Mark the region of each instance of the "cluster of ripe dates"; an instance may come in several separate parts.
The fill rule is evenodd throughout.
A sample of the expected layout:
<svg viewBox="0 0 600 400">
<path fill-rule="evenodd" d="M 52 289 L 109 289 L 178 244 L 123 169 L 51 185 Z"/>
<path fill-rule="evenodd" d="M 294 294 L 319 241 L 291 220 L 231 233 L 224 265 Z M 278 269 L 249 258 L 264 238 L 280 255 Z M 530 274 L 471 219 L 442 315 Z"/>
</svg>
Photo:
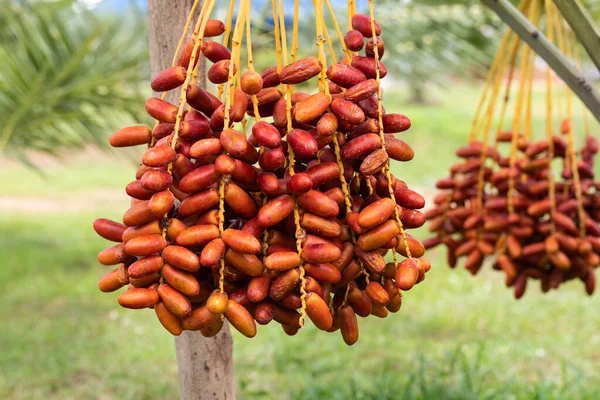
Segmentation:
<svg viewBox="0 0 600 400">
<path fill-rule="evenodd" d="M 357 315 L 384 317 L 400 309 L 402 292 L 423 280 L 431 265 L 424 259 L 424 245 L 403 231 L 424 225 L 424 198 L 389 173 L 389 160 L 410 161 L 414 151 L 394 134 L 408 130 L 411 121 L 403 115 L 383 112 L 378 81 L 386 75 L 385 65 L 378 60 L 385 52 L 380 27 L 365 15 L 355 15 L 344 41 L 351 52 L 365 52 L 328 67 L 313 56 L 263 71 L 262 75 L 249 69 L 241 74 L 238 87 L 231 78 L 241 72 L 230 49 L 212 40 L 190 40 L 183 47 L 176 66 L 164 70 L 152 79 L 152 89 L 159 92 L 181 89 L 189 110 L 155 97 L 146 102 L 147 113 L 159 122 L 153 130 L 145 126 L 127 127 L 115 133 L 109 141 L 115 147 L 150 145 L 132 182 L 125 188 L 132 205 L 124 214 L 122 223 L 99 218 L 93 225 L 98 235 L 118 243 L 100 252 L 98 259 L 102 264 L 118 266 L 99 281 L 100 291 L 111 292 L 127 286 L 117 300 L 125 308 L 153 308 L 162 325 L 175 336 L 186 330 L 198 330 L 205 336 L 215 335 L 223 326 L 223 317 L 248 338 L 256 335 L 256 322 L 263 325 L 276 320 L 290 336 L 299 330 L 306 314 L 319 329 L 330 331 L 340 329 L 346 344 L 354 344 L 358 338 Z M 213 84 L 227 84 L 231 101 L 224 101 L 185 78 L 200 55 L 211 63 L 206 76 Z M 291 91 L 290 87 L 318 77 L 330 89 L 313 94 Z M 226 28 L 220 20 L 207 20 L 204 37 L 220 36 Z M 257 118 L 248 137 L 234 124 L 247 121 L 250 117 Z M 383 260 L 389 249 L 405 257 L 399 264 Z"/>
<path fill-rule="evenodd" d="M 600 265 L 600 182 L 594 180 L 593 161 L 598 149 L 598 140 L 588 134 L 580 152 L 580 159 L 574 163 L 575 151 L 569 151 L 569 144 L 562 136 L 554 135 L 551 140 L 532 142 L 519 135 L 516 139 L 516 156 L 512 165 L 509 157 L 503 157 L 495 148 L 483 146 L 481 142 L 474 142 L 457 150 L 457 155 L 464 160 L 452 166 L 450 177 L 439 180 L 436 187 L 444 190 L 434 199 L 435 207 L 428 211 L 429 229 L 437 235 L 423 242 L 428 249 L 442 243 L 448 248 L 448 262 L 453 268 L 459 258 L 466 257 L 465 268 L 476 275 L 485 259 L 494 256 L 493 268 L 505 272 L 507 286 L 514 287 L 514 296 L 519 299 L 524 293 L 529 279 L 540 280 L 542 292 L 558 288 L 561 283 L 577 278 L 584 282 L 587 293 L 592 294 L 595 287 L 594 269 Z M 563 164 L 560 179 L 552 178 L 552 164 Z M 512 131 L 498 135 L 498 142 L 512 142 Z M 481 164 L 485 158 L 492 160 L 490 165 Z M 573 165 L 577 167 L 578 179 L 574 176 Z M 478 185 L 481 178 L 483 186 Z M 478 200 L 482 206 L 477 208 Z"/>
</svg>

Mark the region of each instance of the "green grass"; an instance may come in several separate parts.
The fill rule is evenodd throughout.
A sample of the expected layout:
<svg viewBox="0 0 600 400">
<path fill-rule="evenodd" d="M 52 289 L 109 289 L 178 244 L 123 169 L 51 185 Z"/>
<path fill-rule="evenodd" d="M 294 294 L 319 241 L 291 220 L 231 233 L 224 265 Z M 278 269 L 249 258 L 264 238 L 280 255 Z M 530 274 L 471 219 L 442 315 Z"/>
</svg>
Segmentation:
<svg viewBox="0 0 600 400">
<path fill-rule="evenodd" d="M 535 286 L 518 302 L 503 285 L 503 276 L 486 268 L 475 278 L 463 270 L 449 270 L 442 250 L 428 254 L 434 265 L 425 282 L 405 294 L 402 311 L 384 320 L 371 317 L 360 321 L 360 341 L 353 347 L 344 346 L 339 333 L 326 334 L 309 325 L 294 337 L 288 337 L 274 324 L 260 328 L 256 338 L 249 340 L 234 332 L 234 351 L 238 398 L 252 399 L 600 399 L 597 372 L 600 365 L 597 300 L 586 296 L 580 282 L 571 282 L 557 291 L 543 296 Z M 95 254 L 108 244 L 96 236 L 90 225 L 97 216 L 119 219 L 127 203 L 123 192 L 122 198 L 75 212 L 59 211 L 49 212 L 26 208 L 0 213 L 0 252 L 4 266 L 0 270 L 0 349 L 0 399 L 170 399 L 179 397 L 173 338 L 161 328 L 151 310 L 131 311 L 117 307 L 117 294 L 102 294 L 96 289 L 97 279 L 108 270 L 95 262 Z M 412 186 L 427 188 L 454 162 L 453 150 L 466 141 L 478 89 L 457 87 L 435 107 L 397 106 L 398 111 L 410 115 L 414 128 L 401 136 L 415 147 L 415 161 L 395 166 L 395 172 Z M 10 163 L 0 185 L 2 196 L 17 199 L 28 197 L 61 202 L 73 197 L 85 201 L 92 193 L 122 191 L 123 185 L 131 180 L 135 166 L 124 160 L 113 162 L 97 158 L 62 165 L 50 164 L 42 169 L 46 177 Z M 402 104 L 399 96 L 389 95 L 390 101 Z"/>
<path fill-rule="evenodd" d="M 40 196 L 59 199 L 92 191 L 110 189 L 124 190 L 125 185 L 133 180 L 137 163 L 133 161 L 133 156 L 126 158 L 122 154 L 94 152 L 90 154 L 74 154 L 75 161 L 70 161 L 68 156 L 58 162 L 52 160 L 40 164 L 38 169 L 24 167 L 12 161 L 5 167 L 1 187 L 10 189 L 7 194 L 14 196 Z M 140 154 L 139 159 L 142 151 L 137 149 L 130 154 Z"/>
<path fill-rule="evenodd" d="M 487 272 L 473 279 L 463 270 L 453 271 L 444 266 L 440 252 L 433 252 L 434 269 L 423 284 L 406 294 L 402 311 L 384 320 L 373 318 L 360 321 L 361 337 L 355 347 L 345 347 L 338 333 L 322 333 L 310 326 L 295 337 L 286 337 L 275 324 L 260 328 L 258 336 L 250 341 L 235 332 L 235 364 L 239 398 L 339 399 L 358 398 L 366 399 L 405 398 L 427 399 L 532 398 L 597 398 L 600 392 L 595 380 L 600 356 L 595 299 L 586 297 L 580 283 L 569 284 L 559 292 L 544 296 L 535 288 L 517 303 L 503 286 L 501 274 Z M 116 306 L 116 294 L 103 294 L 96 290 L 96 280 L 108 269 L 94 263 L 94 256 L 106 243 L 96 237 L 89 227 L 95 215 L 90 214 L 29 217 L 16 214 L 0 218 L 1 251 L 5 267 L 0 272 L 2 296 L 0 342 L 0 398 L 21 399 L 63 399 L 67 398 L 140 399 L 175 398 L 177 391 L 177 376 L 173 340 L 160 326 L 150 310 L 130 311 Z M 117 218 L 117 212 L 104 215 Z"/>
</svg>

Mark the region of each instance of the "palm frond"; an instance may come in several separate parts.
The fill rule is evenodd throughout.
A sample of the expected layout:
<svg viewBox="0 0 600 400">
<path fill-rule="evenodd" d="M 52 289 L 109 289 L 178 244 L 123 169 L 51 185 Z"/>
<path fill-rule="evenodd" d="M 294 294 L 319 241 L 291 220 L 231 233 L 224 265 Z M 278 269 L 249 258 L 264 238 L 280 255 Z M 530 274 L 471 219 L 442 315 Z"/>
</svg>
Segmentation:
<svg viewBox="0 0 600 400">
<path fill-rule="evenodd" d="M 140 88 L 148 73 L 147 59 L 146 28 L 144 21 L 139 18 L 133 25 L 120 16 L 99 18 L 87 11 L 75 12 L 72 1 L 21 3 L 10 0 L 7 5 L 0 8 L 0 71 L 0 152 L 22 159 L 26 150 L 42 151 L 51 154 L 66 148 L 79 148 L 89 145 L 103 146 L 109 133 L 123 124 L 124 120 L 139 120 L 145 118 L 142 105 L 145 97 Z"/>
</svg>

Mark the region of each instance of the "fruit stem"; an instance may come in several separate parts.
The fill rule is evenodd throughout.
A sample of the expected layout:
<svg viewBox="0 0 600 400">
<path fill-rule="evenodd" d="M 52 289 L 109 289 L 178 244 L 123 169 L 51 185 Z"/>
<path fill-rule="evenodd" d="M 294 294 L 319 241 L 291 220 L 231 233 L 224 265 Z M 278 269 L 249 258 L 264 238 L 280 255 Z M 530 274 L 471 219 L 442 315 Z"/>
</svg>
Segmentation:
<svg viewBox="0 0 600 400">
<path fill-rule="evenodd" d="M 224 110 L 224 129 L 228 129 L 230 124 L 230 112 L 233 100 L 236 80 L 236 74 L 240 74 L 240 68 L 235 69 L 236 64 L 238 64 L 238 54 L 240 51 L 240 46 L 243 36 L 249 2 L 241 2 L 237 20 L 235 26 L 232 39 L 232 47 L 230 59 L 225 105 Z M 224 201 L 226 181 L 227 177 L 221 176 L 219 182 L 219 237 L 221 237 L 224 229 Z M 223 257 L 220 261 L 219 278 L 219 292 L 224 293 L 224 276 L 225 262 Z"/>
<path fill-rule="evenodd" d="M 585 8 L 579 0 L 552 0 L 585 49 L 595 66 L 600 70 L 600 30 L 595 24 L 592 18 Z"/>
<path fill-rule="evenodd" d="M 559 77 L 566 83 L 588 108 L 595 118 L 600 122 L 600 96 L 597 91 L 551 42 L 520 12 L 507 0 L 479 0 L 493 11 L 543 59 L 548 63 Z M 584 24 L 583 28 L 578 27 L 578 30 L 585 31 L 584 35 L 577 35 L 582 42 L 587 34 L 586 42 L 597 40 L 598 36 L 595 30 L 591 29 Z M 557 5 L 562 4 L 572 3 L 572 0 L 556 0 Z M 600 57 L 600 51 L 596 51 L 596 56 Z"/>
<path fill-rule="evenodd" d="M 373 45 L 374 57 L 376 64 L 377 99 L 377 109 L 379 128 L 379 134 L 382 144 L 382 149 L 386 150 L 384 129 L 383 122 L 382 95 L 380 79 L 380 62 L 378 46 L 378 39 L 375 24 L 373 0 L 369 0 L 369 8 Z M 386 176 L 390 197 L 394 203 L 394 218 L 400 230 L 407 257 L 408 258 L 412 258 L 411 252 L 407 240 L 407 235 L 403 227 L 397 206 L 393 186 L 391 179 L 390 167 L 390 163 L 388 159 L 387 165 L 383 167 L 384 172 Z M 396 250 L 393 246 L 392 251 L 394 263 L 397 269 L 398 263 Z"/>
<path fill-rule="evenodd" d="M 348 62 L 348 65 L 351 65 L 352 56 L 347 47 L 342 33 L 334 11 L 331 5 L 330 0 L 325 0 L 325 4 L 327 5 L 328 10 L 333 22 L 335 29 L 337 35 Z M 331 44 L 331 39 L 330 41 L 328 37 L 328 40 Z"/>
<path fill-rule="evenodd" d="M 190 10 L 179 41 L 172 60 L 171 67 L 175 67 L 180 52 L 183 45 L 196 9 L 198 5 L 200 0 L 195 0 Z M 157 139 L 152 136 L 150 144 L 149 142 L 149 147 L 153 147 Z M 167 97 L 168 91 L 166 91 L 161 93 L 160 99 L 163 100 Z M 156 119 L 155 122 L 154 127 L 158 126 L 160 122 Z M 193 35 L 196 35 L 195 28 Z M 195 36 L 192 38 L 195 39 Z M 198 22 L 200 22 L 200 18 Z"/>
</svg>

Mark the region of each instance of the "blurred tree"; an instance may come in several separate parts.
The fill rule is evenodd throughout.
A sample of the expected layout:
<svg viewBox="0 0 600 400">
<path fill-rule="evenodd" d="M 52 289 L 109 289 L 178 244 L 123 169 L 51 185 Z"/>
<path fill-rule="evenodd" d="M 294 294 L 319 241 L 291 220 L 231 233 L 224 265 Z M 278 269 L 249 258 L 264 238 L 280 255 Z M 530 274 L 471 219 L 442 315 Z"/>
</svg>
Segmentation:
<svg viewBox="0 0 600 400">
<path fill-rule="evenodd" d="M 435 84 L 445 87 L 449 78 L 453 75 L 472 76 L 484 76 L 495 50 L 503 24 L 477 0 L 378 0 L 375 11 L 377 21 L 383 26 L 386 45 L 385 65 L 395 79 L 407 83 L 412 92 L 411 97 L 414 102 L 426 102 L 425 89 L 427 84 Z M 269 1 L 258 2 L 253 17 L 253 27 L 258 39 L 253 39 L 258 67 L 265 67 L 273 64 L 275 55 L 272 30 L 273 26 L 271 5 Z M 314 13 L 309 1 L 301 0 L 307 7 L 302 8 L 299 32 L 299 56 L 314 55 L 316 50 L 315 42 Z M 346 15 L 346 2 L 342 0 L 330 0 L 343 32 L 347 30 Z M 326 7 L 324 14 L 328 22 L 329 31 L 334 47 L 339 49 L 339 40 L 333 29 L 330 14 Z M 286 26 L 291 29 L 292 20 L 293 0 L 285 0 Z M 365 1 L 358 1 L 358 12 L 369 14 Z M 261 60 L 269 61 L 262 66 Z"/>
<path fill-rule="evenodd" d="M 143 82 L 147 81 L 148 63 L 146 13 L 144 0 L 112 0 L 99 12 L 92 13 L 88 9 L 102 0 L 0 0 L 0 58 L 0 152 L 27 161 L 26 150 L 35 150 L 54 154 L 62 148 L 80 148 L 89 144 L 104 146 L 106 134 L 124 124 L 123 118 L 129 117 L 138 121 L 147 119 L 140 104 L 148 92 Z M 488 68 L 504 25 L 477 0 L 377 0 L 376 17 L 385 30 L 386 52 L 384 60 L 392 77 L 407 84 L 414 102 L 425 102 L 428 84 L 446 88 L 452 76 L 483 76 Z M 256 66 L 260 70 L 276 64 L 271 0 L 253 0 L 252 24 Z M 299 58 L 316 53 L 314 18 L 311 0 L 301 0 L 300 39 Z M 330 0 L 343 30 L 346 30 L 346 0 Z M 596 20 L 600 20 L 600 0 L 584 0 L 588 10 Z M 284 0 L 288 33 L 292 24 L 293 0 Z M 228 1 L 218 2 L 216 17 L 225 18 Z M 335 32 L 330 28 L 334 48 L 340 48 Z M 359 1 L 359 12 L 365 12 L 366 1 Z M 136 5 L 140 8 L 128 13 L 123 11 Z"/>
<path fill-rule="evenodd" d="M 377 20 L 385 30 L 386 54 L 384 61 L 388 69 L 398 78 L 406 82 L 411 90 L 411 99 L 415 102 L 421 103 L 427 100 L 425 95 L 427 84 L 434 84 L 444 89 L 452 76 L 470 77 L 485 76 L 506 26 L 478 0 L 385 0 L 376 7 Z M 586 0 L 582 1 L 596 20 L 600 19 L 600 0 Z M 517 4 L 517 0 L 512 1 Z"/>
<path fill-rule="evenodd" d="M 134 22 L 124 16 L 114 15 L 97 16 L 87 10 L 84 2 L 69 0 L 47 1 L 27 1 L 5 0 L 0 10 L 0 148 L 0 152 L 28 162 L 26 150 L 34 150 L 56 155 L 59 150 L 90 145 L 105 146 L 107 133 L 119 127 L 125 118 L 144 118 L 142 104 L 145 96 L 140 92 L 140 82 L 148 77 L 148 49 L 145 17 L 137 15 Z"/>
<path fill-rule="evenodd" d="M 384 61 L 393 78 L 407 85 L 410 90 L 410 99 L 418 104 L 429 101 L 426 95 L 428 86 L 449 87 L 448 81 L 454 77 L 469 78 L 485 76 L 506 26 L 478 0 L 377 0 L 375 7 L 376 18 L 384 29 L 384 38 L 386 42 L 386 53 Z M 253 0 L 252 25 L 253 45 L 257 70 L 262 70 L 275 64 L 276 56 L 273 29 L 272 1 L 268 0 Z M 311 0 L 299 0 L 301 5 L 298 57 L 307 57 L 316 54 L 316 44 L 313 5 Z M 329 0 L 343 31 L 347 30 L 347 0 Z M 283 0 L 285 12 L 285 23 L 288 30 L 288 47 L 291 43 L 291 34 L 294 0 Z M 583 0 L 584 4 L 595 19 L 600 21 L 600 0 Z M 334 49 L 340 48 L 327 7 L 323 7 Z M 216 5 L 216 17 L 225 18 L 229 1 L 224 0 Z M 359 12 L 367 14 L 366 0 L 357 0 Z M 344 55 L 339 52 L 338 61 Z M 516 5 L 519 0 L 512 0 Z"/>
<path fill-rule="evenodd" d="M 389 70 L 398 78 L 406 82 L 411 91 L 411 100 L 420 104 L 428 100 L 425 95 L 427 85 L 432 84 L 445 88 L 449 79 L 453 76 L 479 76 L 484 75 L 494 54 L 503 26 L 498 19 L 476 0 L 450 0 L 396 1 L 389 0 L 377 8 L 378 21 L 386 31 L 386 55 L 384 61 Z"/>
</svg>

